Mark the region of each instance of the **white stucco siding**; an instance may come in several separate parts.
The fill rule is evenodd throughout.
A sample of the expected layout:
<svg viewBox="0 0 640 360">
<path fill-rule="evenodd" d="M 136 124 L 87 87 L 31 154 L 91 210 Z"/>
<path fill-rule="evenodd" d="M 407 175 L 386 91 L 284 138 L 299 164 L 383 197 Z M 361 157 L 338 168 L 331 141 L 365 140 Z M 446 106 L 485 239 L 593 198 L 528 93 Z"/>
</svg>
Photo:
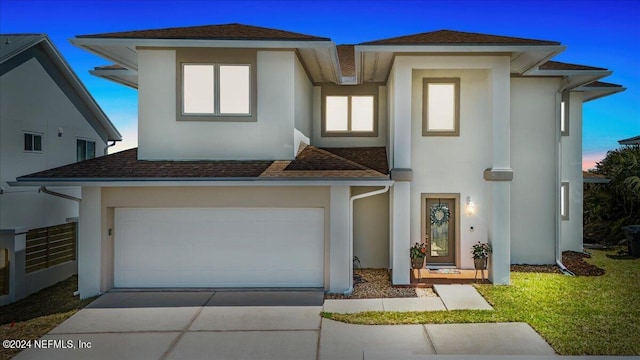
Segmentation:
<svg viewBox="0 0 640 360">
<path fill-rule="evenodd" d="M 76 162 L 76 140 L 79 138 L 96 141 L 96 156 L 103 155 L 106 144 L 65 93 L 51 77 L 36 58 L 32 58 L 4 74 L 0 79 L 0 185 L 4 190 L 4 194 L 0 195 L 0 223 L 2 228 L 31 228 L 48 226 L 66 222 L 66 218 L 78 216 L 78 203 L 37 193 L 37 188 L 9 187 L 7 183 L 23 175 Z M 24 152 L 24 131 L 42 134 L 42 153 Z M 52 187 L 51 189 L 80 197 L 80 188 L 60 188 Z M 62 137 L 58 136 L 58 129 L 62 129 Z"/>
<path fill-rule="evenodd" d="M 294 84 L 295 88 L 294 89 L 294 120 L 295 128 L 302 133 L 308 138 L 312 138 L 313 102 L 313 86 L 297 56 L 294 60 L 295 61 Z"/>
<path fill-rule="evenodd" d="M 575 251 L 583 251 L 583 189 L 582 166 L 582 115 L 583 93 L 577 92 L 571 92 L 569 99 L 569 136 L 561 136 L 561 152 L 562 156 L 561 175 L 561 182 L 569 182 L 570 189 L 569 198 L 569 220 L 561 220 L 560 251 L 570 250 Z"/>
<path fill-rule="evenodd" d="M 560 85 L 558 79 L 535 79 L 511 78 L 511 162 L 514 173 L 511 191 L 511 263 L 544 264 L 554 263 L 555 250 L 556 198 L 556 157 L 555 153 L 557 124 L 556 119 L 556 103 L 555 94 Z"/>
<path fill-rule="evenodd" d="M 459 222 L 460 234 L 457 266 L 461 268 L 473 268 L 472 258 L 469 254 L 471 246 L 478 241 L 488 242 L 488 221 L 491 209 L 488 204 L 488 186 L 483 178 L 483 170 L 492 166 L 492 143 L 491 80 L 488 70 L 421 70 L 413 69 L 411 100 L 412 98 L 411 161 L 413 172 L 413 180 L 411 184 L 411 242 L 422 241 L 421 229 L 422 213 L 421 194 L 460 194 L 460 203 L 456 204 L 461 209 Z M 423 78 L 460 78 L 460 136 L 426 137 L 422 136 L 422 120 Z M 464 205 L 468 195 L 476 205 L 476 214 L 470 216 L 465 214 Z"/>
<path fill-rule="evenodd" d="M 176 56 L 175 50 L 138 50 L 139 76 L 139 143 L 138 158 L 151 160 L 166 159 L 186 160 L 190 159 L 229 160 L 280 160 L 293 159 L 293 134 L 295 110 L 295 53 L 286 51 L 257 51 L 257 100 L 257 122 L 209 121 L 178 121 L 176 113 Z"/>
<path fill-rule="evenodd" d="M 360 259 L 360 265 L 364 268 L 389 268 L 389 192 L 381 194 L 356 200 L 353 205 L 353 242 L 353 254 Z M 381 189 L 378 187 L 351 187 L 351 196 Z"/>
</svg>

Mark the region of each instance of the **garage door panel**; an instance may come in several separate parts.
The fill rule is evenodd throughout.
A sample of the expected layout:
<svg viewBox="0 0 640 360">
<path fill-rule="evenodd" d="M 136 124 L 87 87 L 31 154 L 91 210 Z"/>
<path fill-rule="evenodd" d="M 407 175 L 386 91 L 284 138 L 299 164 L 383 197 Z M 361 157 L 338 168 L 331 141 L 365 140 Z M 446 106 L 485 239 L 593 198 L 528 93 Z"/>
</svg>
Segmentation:
<svg viewBox="0 0 640 360">
<path fill-rule="evenodd" d="M 181 209 L 116 209 L 114 282 L 116 287 L 323 287 L 324 221 L 324 210 L 316 208 L 293 209 L 289 208 L 231 209 L 227 208 Z"/>
</svg>

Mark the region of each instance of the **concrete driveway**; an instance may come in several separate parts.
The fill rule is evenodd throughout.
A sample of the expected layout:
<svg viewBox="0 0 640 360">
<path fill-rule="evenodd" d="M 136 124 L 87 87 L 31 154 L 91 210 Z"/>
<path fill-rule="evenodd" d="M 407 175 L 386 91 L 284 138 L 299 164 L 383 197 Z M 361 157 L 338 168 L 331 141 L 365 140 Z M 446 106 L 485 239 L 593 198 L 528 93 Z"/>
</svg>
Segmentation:
<svg viewBox="0 0 640 360">
<path fill-rule="evenodd" d="M 103 295 L 42 338 L 49 347 L 59 347 L 63 343 L 67 348 L 30 349 L 19 354 L 16 359 L 346 359 L 394 358 L 424 359 L 436 354 L 535 355 L 553 356 L 553 350 L 526 324 L 417 325 L 383 326 L 350 325 L 320 318 L 324 294 L 320 291 L 206 291 L 198 292 L 113 292 Z"/>
</svg>

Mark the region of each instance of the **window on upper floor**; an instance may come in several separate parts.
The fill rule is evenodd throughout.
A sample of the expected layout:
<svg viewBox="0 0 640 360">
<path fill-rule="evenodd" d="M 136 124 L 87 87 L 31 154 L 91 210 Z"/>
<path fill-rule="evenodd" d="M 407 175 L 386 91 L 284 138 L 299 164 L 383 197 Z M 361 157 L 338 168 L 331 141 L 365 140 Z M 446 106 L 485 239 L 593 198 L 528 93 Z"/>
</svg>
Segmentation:
<svg viewBox="0 0 640 360">
<path fill-rule="evenodd" d="M 560 104 L 560 130 L 562 136 L 569 136 L 569 93 L 565 91 L 562 96 L 562 100 Z"/>
<path fill-rule="evenodd" d="M 24 132 L 24 152 L 32 152 L 39 153 L 43 151 L 42 134 L 36 133 Z"/>
<path fill-rule="evenodd" d="M 208 119 L 217 120 L 213 117 L 234 117 L 251 116 L 251 66 L 247 64 L 192 64 L 184 63 L 182 67 L 182 115 L 196 117 L 200 116 Z"/>
<path fill-rule="evenodd" d="M 77 155 L 77 162 L 90 159 L 95 158 L 95 151 L 96 145 L 95 141 L 88 140 L 82 139 L 77 139 L 76 153 Z"/>
<path fill-rule="evenodd" d="M 322 89 L 326 93 L 323 97 L 323 109 L 322 136 L 330 137 L 333 136 L 344 136 L 349 137 L 368 136 L 372 137 L 377 136 L 377 85 L 368 85 L 357 88 L 346 86 L 342 87 L 334 86 L 326 86 Z"/>
<path fill-rule="evenodd" d="M 423 125 L 422 136 L 459 136 L 460 132 L 460 78 L 423 78 Z"/>
</svg>

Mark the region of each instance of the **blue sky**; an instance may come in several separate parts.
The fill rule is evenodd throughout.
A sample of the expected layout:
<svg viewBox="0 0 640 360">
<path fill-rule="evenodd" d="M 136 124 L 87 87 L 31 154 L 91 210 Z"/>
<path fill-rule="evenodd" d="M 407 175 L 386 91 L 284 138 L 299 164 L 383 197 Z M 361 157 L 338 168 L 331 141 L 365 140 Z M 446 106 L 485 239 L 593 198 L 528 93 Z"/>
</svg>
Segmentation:
<svg viewBox="0 0 640 360">
<path fill-rule="evenodd" d="M 90 75 L 88 71 L 95 66 L 104 65 L 108 62 L 70 44 L 68 40 L 76 35 L 120 31 L 236 22 L 329 37 L 337 43 L 356 43 L 382 38 L 442 29 L 446 29 L 559 41 L 569 48 L 553 60 L 608 68 L 615 73 L 603 81 L 621 84 L 628 88 L 625 92 L 584 104 L 583 167 L 587 168 L 604 157 L 606 151 L 616 148 L 619 139 L 640 135 L 640 0 L 597 1 L 593 0 L 519 1 L 490 0 L 486 1 L 251 1 L 88 0 L 81 1 L 23 0 L 0 0 L 0 33 L 47 33 L 103 109 L 126 138 L 120 149 L 135 145 L 137 133 L 137 91 Z"/>
</svg>

